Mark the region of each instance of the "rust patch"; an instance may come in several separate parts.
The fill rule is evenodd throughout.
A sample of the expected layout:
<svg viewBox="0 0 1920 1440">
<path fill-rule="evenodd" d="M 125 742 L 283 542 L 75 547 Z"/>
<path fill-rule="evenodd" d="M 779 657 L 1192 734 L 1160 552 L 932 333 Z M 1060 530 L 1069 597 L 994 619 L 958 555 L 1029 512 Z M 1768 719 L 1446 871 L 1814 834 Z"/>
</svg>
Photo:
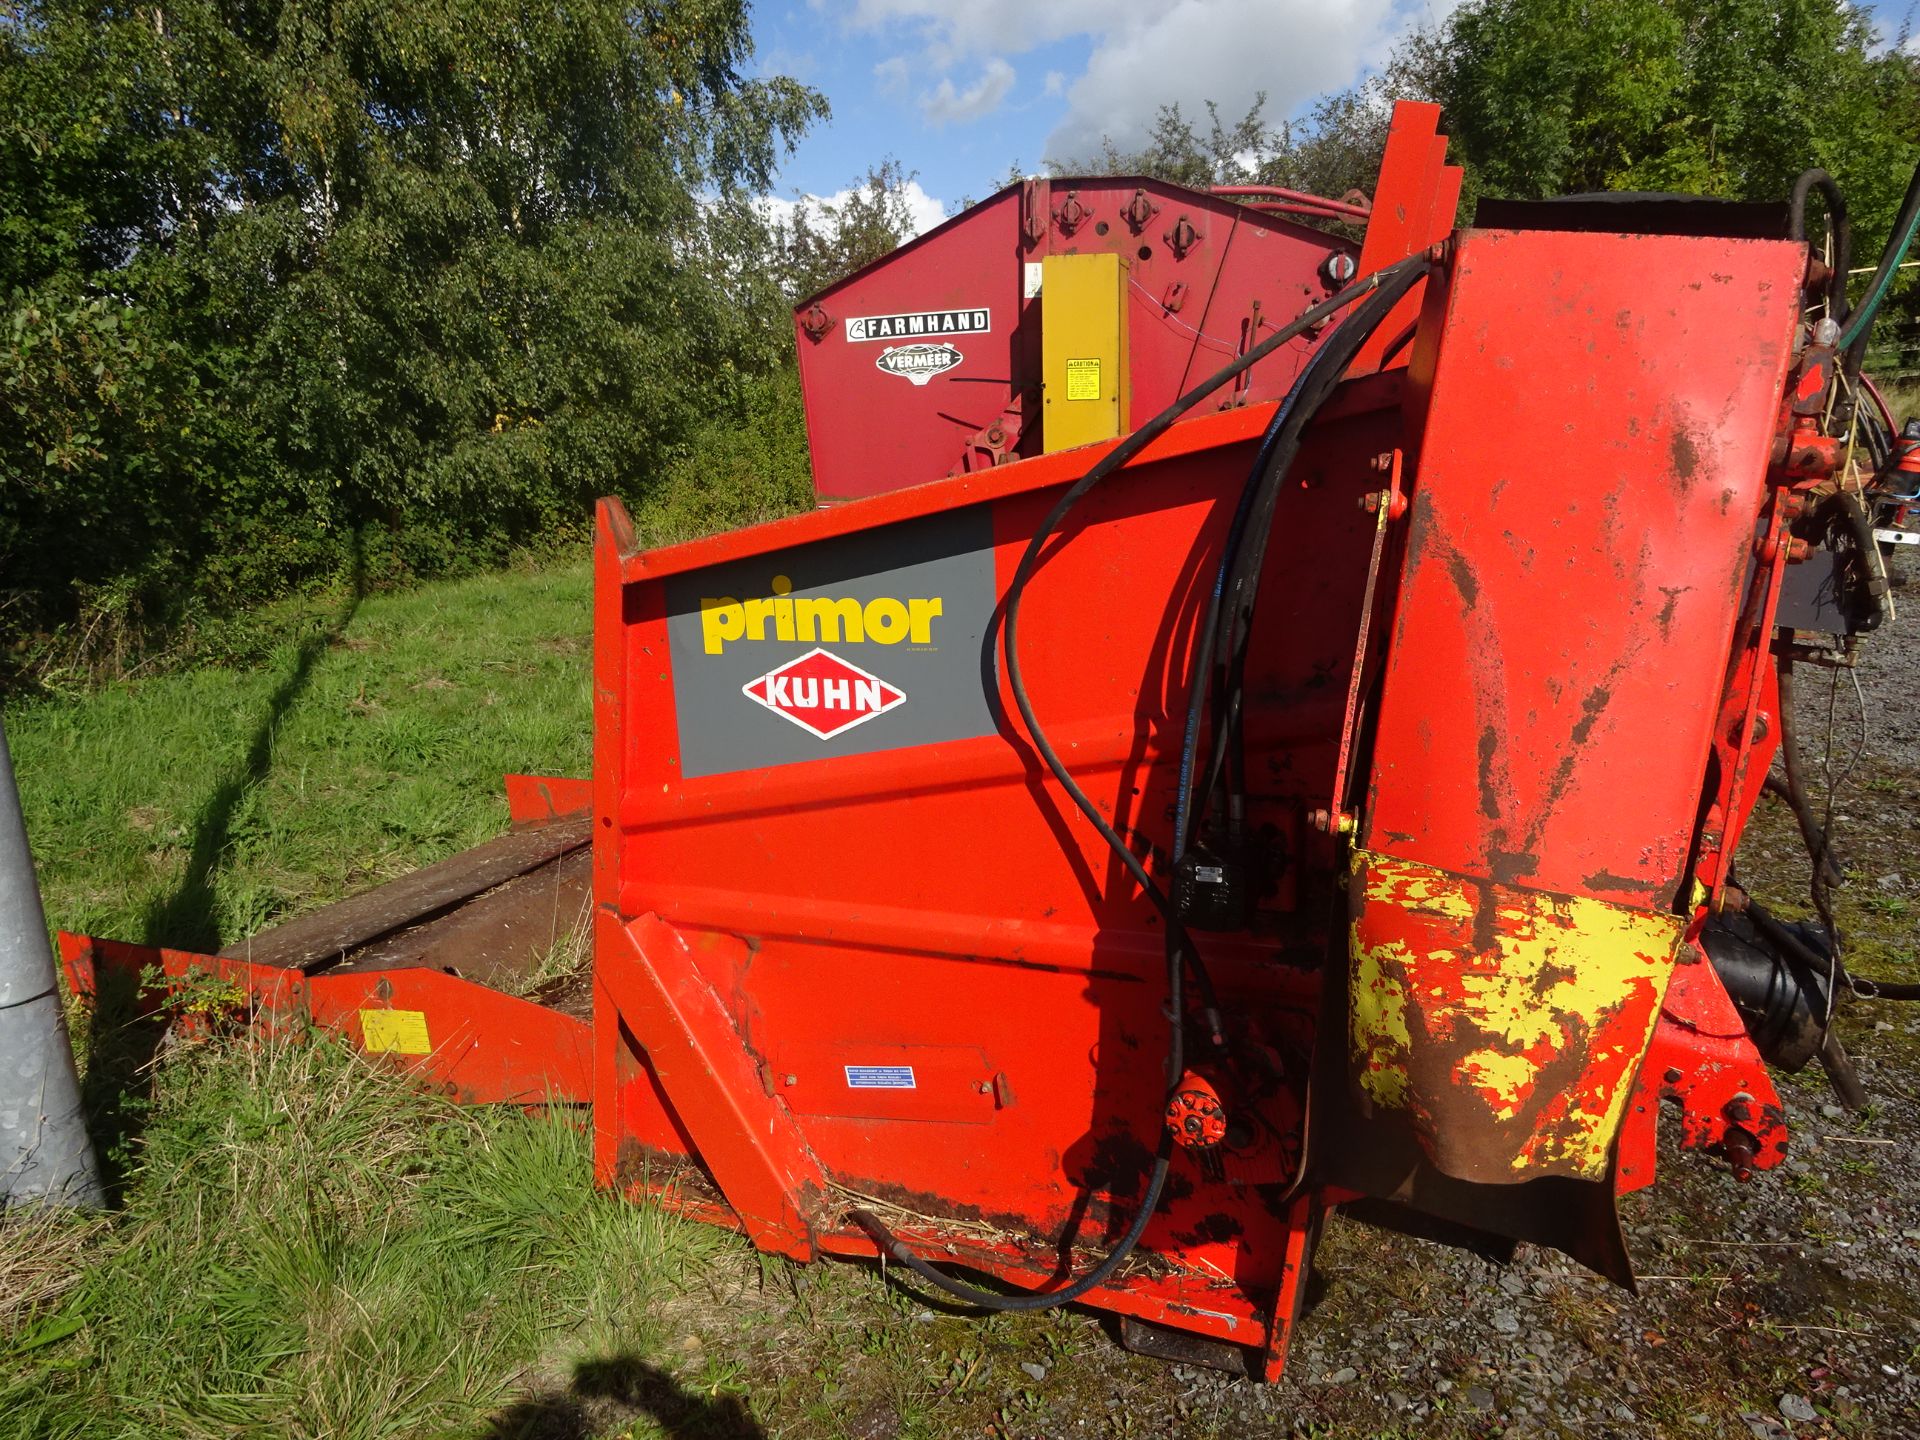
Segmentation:
<svg viewBox="0 0 1920 1440">
<path fill-rule="evenodd" d="M 1692 587 L 1688 586 L 1658 587 L 1665 600 L 1654 620 L 1664 640 L 1670 637 L 1670 628 L 1676 612 L 1679 599 L 1681 595 L 1688 592 Z"/>
<path fill-rule="evenodd" d="M 1457 549 L 1449 546 L 1446 561 L 1448 572 L 1455 587 L 1468 607 L 1476 606 L 1479 596 L 1479 585 L 1470 565 Z"/>
<path fill-rule="evenodd" d="M 1497 727 L 1490 723 L 1482 727 L 1477 747 L 1477 776 L 1480 807 L 1483 814 L 1490 819 L 1498 819 L 1500 815 L 1499 795 L 1494 778 L 1494 770 L 1499 748 L 1500 738 Z"/>
<path fill-rule="evenodd" d="M 1673 468 L 1672 472 L 1682 492 L 1690 487 L 1699 470 L 1701 457 L 1693 438 L 1685 429 L 1676 426 L 1669 443 L 1669 453 Z"/>
<path fill-rule="evenodd" d="M 1350 1039 L 1356 1087 L 1373 1105 L 1405 1114 L 1435 1166 L 1458 1179 L 1498 1183 L 1554 1174 L 1600 1179 L 1655 1021 L 1683 928 L 1679 918 L 1592 899 L 1502 885 L 1383 855 L 1356 852 L 1352 880 Z"/>
</svg>

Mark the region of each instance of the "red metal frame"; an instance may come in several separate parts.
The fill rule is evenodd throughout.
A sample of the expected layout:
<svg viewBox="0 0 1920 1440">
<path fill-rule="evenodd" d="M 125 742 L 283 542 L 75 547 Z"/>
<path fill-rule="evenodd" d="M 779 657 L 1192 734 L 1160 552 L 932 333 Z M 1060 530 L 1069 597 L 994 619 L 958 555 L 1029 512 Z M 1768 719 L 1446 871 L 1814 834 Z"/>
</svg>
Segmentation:
<svg viewBox="0 0 1920 1440">
<path fill-rule="evenodd" d="M 57 940 L 71 993 L 90 1004 L 107 987 L 137 997 L 141 1011 L 151 1014 L 171 1000 L 268 1027 L 311 1024 L 337 1033 L 358 1048 L 369 1049 L 362 1027 L 367 1013 L 399 1012 L 418 1017 L 432 1044 L 427 1054 L 379 1051 L 402 1070 L 463 1103 L 532 1105 L 587 1102 L 592 1095 L 591 1033 L 587 1021 L 437 970 L 418 968 L 317 976 L 236 959 L 60 932 Z"/>
<path fill-rule="evenodd" d="M 795 330 L 817 494 L 824 502 L 866 497 L 1039 454 L 1040 308 L 1025 275 L 1047 255 L 1114 252 L 1125 262 L 1130 301 L 1127 348 L 1134 417 L 1153 415 L 1207 374 L 1248 349 L 1336 288 L 1326 260 L 1357 250 L 1353 242 L 1283 217 L 1293 214 L 1365 224 L 1358 273 L 1368 273 L 1444 238 L 1451 230 L 1461 171 L 1446 164 L 1437 106 L 1400 102 L 1375 197 L 1367 207 L 1269 186 L 1224 186 L 1206 194 L 1142 177 L 1039 178 L 1016 183 L 806 301 L 795 311 Z M 990 329 L 948 337 L 963 358 L 952 370 L 914 384 L 875 367 L 883 343 L 850 341 L 844 328 L 848 319 L 951 310 L 988 311 Z M 1224 408 L 1280 399 L 1329 327 L 1301 337 L 1263 360 L 1211 403 Z M 1416 292 L 1386 331 L 1402 329 L 1419 312 Z M 1385 332 L 1359 369 L 1379 369 Z"/>
<path fill-rule="evenodd" d="M 809 548 L 970 509 L 990 515 L 995 593 L 1002 593 L 1039 514 L 1104 451 L 1102 446 L 962 475 L 656 553 L 638 551 L 621 508 L 602 503 L 596 557 L 596 1164 L 603 1181 L 656 1191 L 692 1160 L 712 1176 L 757 1244 L 793 1255 L 877 1253 L 846 1207 L 878 1198 L 915 1252 L 1034 1288 L 1085 1267 L 1130 1217 L 1159 1085 L 1153 1062 L 1161 940 L 1150 908 L 1033 759 L 1010 720 L 978 738 L 713 774 L 680 773 L 674 689 L 669 582 L 760 563 L 769 575 Z M 1471 872 L 1492 838 L 1476 786 L 1477 716 L 1501 724 L 1508 790 L 1528 804 L 1493 827 L 1546 816 L 1520 864 L 1480 874 L 1558 907 L 1577 897 L 1672 916 L 1717 713 L 1754 710 L 1727 661 L 1790 343 L 1796 247 L 1651 237 L 1490 234 L 1470 239 L 1426 304 L 1432 327 L 1410 369 L 1353 383 L 1312 432 L 1270 562 L 1253 670 L 1266 704 L 1248 715 L 1251 766 L 1264 777 L 1250 822 L 1280 835 L 1293 864 L 1256 933 L 1204 942 L 1227 1008 L 1300 1078 L 1320 1024 L 1319 960 L 1346 937 L 1322 928 L 1314 904 L 1336 887 L 1346 756 L 1370 773 L 1361 810 L 1368 844 Z M 1227 514 L 1270 407 L 1250 406 L 1182 422 L 1086 502 L 1022 603 L 1031 697 L 1055 742 L 1123 831 L 1153 837 L 1168 806 L 1183 657 Z M 1253 1349 L 1276 1375 L 1319 1213 L 1366 1185 L 1262 1199 L 1292 1174 L 1284 1144 L 1236 1192 L 1177 1157 L 1172 1201 L 1147 1224 L 1140 1267 L 1090 1294 L 1087 1303 Z M 1763 1112 L 1772 1095 L 1707 966 L 1682 966 L 1656 1026 L 1668 955 L 1641 1007 L 1595 1020 L 1609 1068 L 1575 1093 L 1603 1125 L 1623 1126 L 1621 1164 L 1598 1188 L 1641 1184 L 1647 1111 L 1631 1088 L 1647 1045 L 1681 1103 L 1734 1072 Z M 1484 334 L 1518 294 L 1549 296 L 1575 275 L 1584 327 L 1522 327 L 1502 355 L 1438 337 Z M 926 1081 L 915 1093 L 822 1105 L 818 1077 L 840 1060 L 911 1057 Z M 1472 616 L 1493 613 L 1510 662 L 1499 706 L 1473 689 Z M 1395 214 L 1400 252 L 1420 248 L 1453 205 L 1452 178 L 1433 173 L 1422 203 Z M 1649 275 L 1681 283 L 1704 265 L 1738 278 L 1708 302 L 1646 293 Z M 1616 310 L 1694 306 L 1677 336 L 1616 325 Z M 1370 608 L 1384 612 L 1382 700 L 1365 700 Z M 1727 1118 L 1698 1099 L 1689 1138 L 1720 1144 Z M 1649 420 L 1611 398 L 1638 385 L 1673 400 Z M 1550 580 L 1510 537 L 1555 535 Z M 1394 459 L 1384 500 L 1378 456 L 1413 453 L 1406 508 Z M 1435 156 L 1432 124 L 1402 128 L 1399 151 Z M 1480 419 L 1489 403 L 1524 434 L 1491 436 Z M 1650 816 L 1661 839 L 1645 865 L 1632 858 Z M 1307 1097 L 1285 1087 L 1269 1102 L 1297 1118 Z M 1536 625 L 1543 583 L 1558 596 L 1552 625 Z M 1623 828 L 1622 786 L 1639 813 Z M 1546 462 L 1558 484 L 1528 483 Z"/>
</svg>

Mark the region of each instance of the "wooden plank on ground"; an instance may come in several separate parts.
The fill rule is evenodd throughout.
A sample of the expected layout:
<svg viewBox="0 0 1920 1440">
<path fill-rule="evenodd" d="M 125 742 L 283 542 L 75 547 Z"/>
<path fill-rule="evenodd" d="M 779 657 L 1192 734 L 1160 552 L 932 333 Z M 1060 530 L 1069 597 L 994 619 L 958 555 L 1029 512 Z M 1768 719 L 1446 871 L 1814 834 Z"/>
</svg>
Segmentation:
<svg viewBox="0 0 1920 1440">
<path fill-rule="evenodd" d="M 591 836 L 591 818 L 584 816 L 529 830 L 513 832 L 399 878 L 387 884 L 267 930 L 222 951 L 221 955 L 262 964 L 310 971 L 325 966 L 351 950 L 408 925 L 415 924 L 589 843 Z"/>
</svg>

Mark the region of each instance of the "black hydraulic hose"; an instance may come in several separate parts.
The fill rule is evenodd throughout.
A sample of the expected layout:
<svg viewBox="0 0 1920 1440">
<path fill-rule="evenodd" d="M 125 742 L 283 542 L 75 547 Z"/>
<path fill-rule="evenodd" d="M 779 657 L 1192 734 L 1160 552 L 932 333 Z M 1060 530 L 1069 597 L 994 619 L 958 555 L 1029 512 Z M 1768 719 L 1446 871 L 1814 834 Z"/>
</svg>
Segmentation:
<svg viewBox="0 0 1920 1440">
<path fill-rule="evenodd" d="M 1913 983 L 1877 981 L 1855 975 L 1843 966 L 1840 973 L 1848 987 L 1861 998 L 1905 1002 L 1920 1001 L 1920 984 Z"/>
<path fill-rule="evenodd" d="M 1407 270 L 1365 302 L 1323 345 L 1324 358 L 1315 367 L 1311 387 L 1289 419 L 1287 430 L 1271 459 L 1248 525 L 1248 539 L 1235 559 L 1235 573 L 1228 587 L 1229 604 L 1221 619 L 1226 628 L 1229 675 L 1226 700 L 1232 728 L 1237 726 L 1243 698 L 1252 624 L 1276 507 L 1283 482 L 1301 446 L 1307 424 L 1341 378 L 1346 367 L 1365 340 L 1383 322 L 1396 303 L 1424 273 L 1424 268 Z M 1230 762 L 1237 786 L 1244 788 L 1244 759 L 1236 754 Z M 1245 794 L 1238 791 L 1228 799 L 1231 806 L 1244 806 Z"/>
<path fill-rule="evenodd" d="M 1864 589 L 1874 605 L 1877 623 L 1886 620 L 1888 584 L 1883 574 L 1876 573 L 1874 566 L 1879 543 L 1875 535 L 1872 517 L 1867 505 L 1858 494 L 1842 491 L 1832 496 L 1830 503 L 1836 507 L 1855 544 Z"/>
<path fill-rule="evenodd" d="M 1181 754 L 1180 791 L 1176 802 L 1174 859 L 1178 861 L 1215 790 L 1226 744 L 1238 720 L 1237 705 L 1222 704 L 1227 676 L 1223 667 L 1217 683 L 1206 683 L 1218 660 L 1223 660 L 1218 643 L 1226 592 L 1259 490 L 1276 450 L 1326 349 L 1316 350 L 1277 407 L 1247 477 L 1223 549 L 1210 602 L 1198 636 Z M 1214 751 L 1196 797 L 1193 785 L 1193 765 L 1197 757 L 1203 714 L 1210 705 L 1214 713 Z"/>
<path fill-rule="evenodd" d="M 1850 375 L 1858 373 L 1863 362 L 1871 327 L 1895 273 L 1920 223 L 1920 166 L 1916 166 L 1876 270 L 1866 289 L 1860 305 L 1850 316 L 1841 340 L 1845 353 L 1845 371 Z"/>
<path fill-rule="evenodd" d="M 1847 318 L 1847 276 L 1850 262 L 1851 232 L 1846 204 L 1838 186 L 1824 169 L 1808 169 L 1797 177 L 1790 196 L 1790 233 L 1793 239 L 1804 241 L 1808 238 L 1806 226 L 1806 203 L 1812 190 L 1818 189 L 1827 203 L 1829 233 L 1833 240 L 1833 258 L 1827 286 L 1829 316 L 1838 324 Z"/>
<path fill-rule="evenodd" d="M 1793 660 L 1791 653 L 1783 650 L 1776 658 L 1781 733 L 1780 750 L 1784 774 L 1784 796 L 1795 818 L 1812 862 L 1829 884 L 1841 884 L 1845 878 L 1831 851 L 1829 837 L 1816 818 L 1806 795 L 1801 770 L 1794 701 Z"/>
<path fill-rule="evenodd" d="M 1170 902 L 1140 860 L 1066 769 L 1037 719 L 1020 670 L 1017 643 L 1019 609 L 1025 587 L 1037 569 L 1046 542 L 1078 500 L 1141 453 L 1191 407 L 1272 352 L 1322 320 L 1392 284 L 1425 272 L 1426 257 L 1416 256 L 1368 276 L 1309 309 L 1267 339 L 1199 383 L 1126 438 L 1065 491 L 1035 531 L 1010 581 L 1003 609 L 1002 644 L 1009 686 L 1034 746 L 1051 773 L 1148 896 L 1167 924 L 1169 1027 L 1166 1084 L 1171 1092 L 1184 1070 L 1184 959 L 1193 948 Z M 949 1277 L 921 1259 L 868 1210 L 851 1210 L 848 1216 L 865 1230 L 881 1249 L 925 1282 L 964 1302 L 995 1311 L 1029 1311 L 1069 1303 L 1105 1282 L 1135 1249 L 1159 1203 L 1170 1167 L 1172 1144 L 1163 1124 L 1157 1124 L 1161 1136 L 1152 1171 L 1132 1224 L 1109 1254 L 1079 1278 L 1055 1290 L 1006 1296 Z"/>
</svg>

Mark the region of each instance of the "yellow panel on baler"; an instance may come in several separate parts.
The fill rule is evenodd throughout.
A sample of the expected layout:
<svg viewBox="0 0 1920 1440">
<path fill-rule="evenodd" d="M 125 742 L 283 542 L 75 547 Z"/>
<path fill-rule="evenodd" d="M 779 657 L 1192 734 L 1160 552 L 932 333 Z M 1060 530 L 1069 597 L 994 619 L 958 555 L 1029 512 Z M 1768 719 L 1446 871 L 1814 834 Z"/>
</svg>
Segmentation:
<svg viewBox="0 0 1920 1440">
<path fill-rule="evenodd" d="M 1042 258 L 1042 334 L 1044 394 L 1043 445 L 1048 453 L 1115 438 L 1127 432 L 1130 422 L 1127 331 L 1127 265 L 1121 257 L 1110 253 L 1051 255 Z"/>
</svg>

